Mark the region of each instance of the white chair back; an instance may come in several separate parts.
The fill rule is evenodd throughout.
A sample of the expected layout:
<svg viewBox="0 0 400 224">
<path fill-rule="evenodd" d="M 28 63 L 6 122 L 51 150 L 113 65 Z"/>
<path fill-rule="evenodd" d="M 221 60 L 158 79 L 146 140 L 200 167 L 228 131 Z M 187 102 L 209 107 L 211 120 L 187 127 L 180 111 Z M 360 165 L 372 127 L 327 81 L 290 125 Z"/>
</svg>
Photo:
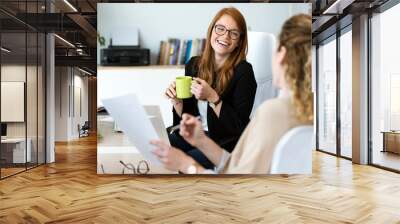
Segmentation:
<svg viewBox="0 0 400 224">
<path fill-rule="evenodd" d="M 270 170 L 271 174 L 312 174 L 312 159 L 313 137 L 313 126 L 300 126 L 292 129 L 287 132 L 279 141 L 275 148 L 272 161 Z"/>
<path fill-rule="evenodd" d="M 272 82 L 272 65 L 271 67 L 272 54 L 275 49 L 275 36 L 272 34 L 264 32 L 258 32 L 248 31 L 248 52 L 246 57 L 248 62 L 252 64 L 253 69 L 257 84 L 257 89 L 252 111 L 250 117 L 251 118 L 253 117 L 257 108 L 266 100 L 277 96 L 277 90 L 273 87 Z"/>
</svg>

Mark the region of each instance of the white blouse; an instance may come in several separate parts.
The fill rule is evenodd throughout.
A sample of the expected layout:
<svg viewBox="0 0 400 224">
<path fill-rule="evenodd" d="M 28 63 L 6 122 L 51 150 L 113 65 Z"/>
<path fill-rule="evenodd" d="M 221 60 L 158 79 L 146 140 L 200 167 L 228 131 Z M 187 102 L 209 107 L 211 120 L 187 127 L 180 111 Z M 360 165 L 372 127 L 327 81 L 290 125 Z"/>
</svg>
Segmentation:
<svg viewBox="0 0 400 224">
<path fill-rule="evenodd" d="M 208 101 L 198 100 L 198 107 L 200 115 L 201 123 L 202 121 L 202 126 L 204 131 L 208 131 L 207 115 Z"/>
</svg>

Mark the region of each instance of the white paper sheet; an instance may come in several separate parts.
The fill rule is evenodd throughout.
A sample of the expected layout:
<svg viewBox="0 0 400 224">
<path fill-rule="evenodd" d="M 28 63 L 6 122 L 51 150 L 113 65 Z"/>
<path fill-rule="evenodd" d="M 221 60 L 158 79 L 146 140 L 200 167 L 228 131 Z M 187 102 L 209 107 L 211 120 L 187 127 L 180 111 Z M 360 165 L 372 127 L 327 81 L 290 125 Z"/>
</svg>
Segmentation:
<svg viewBox="0 0 400 224">
<path fill-rule="evenodd" d="M 109 113 L 114 119 L 122 131 L 127 135 L 129 140 L 131 141 L 144 157 L 148 161 L 155 165 L 161 165 L 158 159 L 151 151 L 155 148 L 149 142 L 154 139 L 160 139 L 156 132 L 142 105 L 140 103 L 136 95 L 134 94 L 125 95 L 102 100 L 104 105 L 106 109 Z"/>
</svg>

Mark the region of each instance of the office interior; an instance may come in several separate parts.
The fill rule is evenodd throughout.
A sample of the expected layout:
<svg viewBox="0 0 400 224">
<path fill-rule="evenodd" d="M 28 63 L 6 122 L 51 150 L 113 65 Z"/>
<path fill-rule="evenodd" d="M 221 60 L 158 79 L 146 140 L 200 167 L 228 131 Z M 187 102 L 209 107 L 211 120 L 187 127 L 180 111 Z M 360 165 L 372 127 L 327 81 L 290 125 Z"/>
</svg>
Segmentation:
<svg viewBox="0 0 400 224">
<path fill-rule="evenodd" d="M 399 86 L 399 68 L 394 55 L 400 48 L 394 41 L 400 34 L 393 28 L 395 22 L 400 20 L 399 14 L 400 6 L 390 1 L 385 3 L 380 2 L 368 5 L 366 12 L 360 9 L 364 3 L 354 3 L 343 9 L 343 15 L 336 17 L 331 15 L 331 20 L 336 22 L 318 24 L 327 18 L 322 16 L 313 23 L 313 41 L 314 71 L 317 91 L 316 98 L 316 149 L 360 164 L 366 164 L 398 172 L 400 168 L 399 139 L 399 101 L 397 100 L 400 95 Z M 340 2 L 336 5 L 341 6 Z"/>
<path fill-rule="evenodd" d="M 322 0 L 300 1 L 312 4 L 313 66 L 313 85 L 315 89 L 315 149 L 313 153 L 313 174 L 309 176 L 283 176 L 265 177 L 241 176 L 217 178 L 197 176 L 180 178 L 160 176 L 155 178 L 123 176 L 103 177 L 96 174 L 96 121 L 97 117 L 96 22 L 97 3 L 139 2 L 154 3 L 167 1 L 35 0 L 4 0 L 0 2 L 1 88 L 1 115 L 2 143 L 0 147 L 1 166 L 0 171 L 0 219 L 16 222 L 28 217 L 38 222 L 55 221 L 67 221 L 76 222 L 95 220 L 103 223 L 128 220 L 143 223 L 209 222 L 214 219 L 224 223 L 270 222 L 275 220 L 299 222 L 396 223 L 400 220 L 398 208 L 400 161 L 400 69 L 396 55 L 400 48 L 398 41 L 400 34 L 396 28 L 400 17 L 400 3 L 395 0 Z M 45 213 L 37 208 L 42 206 L 32 201 L 23 202 L 17 200 L 42 196 L 44 189 L 52 193 L 44 199 L 53 202 L 45 204 L 53 209 Z M 79 138 L 81 128 L 87 120 L 90 125 L 89 137 Z M 194 203 L 179 194 L 178 190 L 197 199 Z M 3 106 L 6 102 L 15 109 L 12 113 Z M 11 204 L 25 212 L 17 212 L 11 208 Z M 270 0 L 265 2 L 276 3 L 288 1 Z M 31 183 L 31 190 L 24 189 Z M 183 216 L 185 212 L 190 213 L 189 217 Z M 239 1 L 255 3 L 262 1 Z M 172 203 L 179 204 L 169 208 Z"/>
<path fill-rule="evenodd" d="M 96 86 L 95 49 L 96 41 L 89 38 L 85 33 L 96 30 L 96 15 L 91 6 L 87 4 L 82 6 L 81 10 L 87 11 L 89 15 L 74 14 L 76 9 L 60 1 L 6 1 L 0 3 L 1 73 L 1 134 L 0 157 L 0 178 L 2 179 L 44 164 L 55 162 L 55 143 L 72 141 L 78 139 L 89 132 L 95 132 L 96 124 L 93 120 L 95 113 Z"/>
<path fill-rule="evenodd" d="M 168 42 L 172 38 L 179 41 L 180 49 L 184 49 L 183 42 L 190 41 L 196 46 L 196 41 L 204 39 L 211 19 L 217 11 L 225 7 L 236 7 L 246 19 L 248 30 L 248 42 L 247 61 L 252 64 L 257 85 L 255 97 L 250 117 L 254 116 L 255 112 L 262 102 L 278 95 L 278 91 L 272 84 L 271 63 L 263 59 L 270 58 L 275 47 L 276 37 L 283 23 L 292 16 L 301 13 L 309 13 L 311 9 L 311 4 L 260 4 L 224 3 L 183 4 L 178 3 L 170 4 L 154 4 L 150 7 L 146 4 L 98 4 L 97 11 L 97 26 L 98 32 L 105 40 L 104 46 L 98 43 L 97 72 L 98 96 L 97 100 L 98 108 L 102 108 L 104 99 L 135 93 L 140 103 L 148 107 L 158 107 L 161 117 L 152 118 L 153 125 L 160 128 L 157 132 L 159 136 L 167 136 L 165 128 L 173 125 L 170 101 L 165 96 L 164 91 L 176 77 L 185 74 L 185 67 L 182 61 L 178 63 L 171 60 L 166 64 L 160 65 L 160 42 Z M 136 164 L 141 160 L 147 161 L 150 168 L 150 174 L 164 174 L 172 172 L 162 167 L 158 167 L 152 162 L 143 157 L 136 148 L 134 144 L 129 143 L 127 135 L 123 132 L 119 132 L 119 126 L 110 114 L 106 112 L 98 115 L 98 126 L 97 133 L 100 137 L 97 147 L 98 173 L 120 174 L 124 171 L 120 162 Z M 134 52 L 124 45 L 140 45 L 140 49 L 149 49 L 149 65 L 132 61 L 137 66 L 123 66 L 118 63 L 118 49 L 127 54 Z M 187 57 L 192 57 L 200 54 L 197 47 L 193 47 Z M 183 58 L 181 50 L 174 50 L 176 54 Z M 311 154 L 307 163 L 303 163 L 301 167 L 311 163 Z M 152 15 L 159 15 L 151 20 L 147 19 Z M 155 112 L 149 112 L 148 116 L 153 116 Z M 191 19 L 182 21 L 182 17 Z M 168 138 L 160 138 L 168 142 Z M 262 21 L 271 21 L 266 24 Z M 163 26 L 169 28 L 163 30 Z"/>
</svg>

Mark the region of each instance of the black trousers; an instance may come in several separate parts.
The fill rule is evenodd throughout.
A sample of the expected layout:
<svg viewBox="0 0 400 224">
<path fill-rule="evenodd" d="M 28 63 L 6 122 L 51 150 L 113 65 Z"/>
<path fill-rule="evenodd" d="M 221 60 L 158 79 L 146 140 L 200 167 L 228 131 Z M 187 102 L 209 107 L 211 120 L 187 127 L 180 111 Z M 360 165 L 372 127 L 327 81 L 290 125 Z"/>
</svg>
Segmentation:
<svg viewBox="0 0 400 224">
<path fill-rule="evenodd" d="M 180 134 L 176 131 L 171 134 L 169 134 L 169 140 L 171 145 L 179 149 L 192 158 L 206 169 L 214 169 L 215 165 L 198 149 L 193 146 L 183 139 L 183 137 L 179 135 Z M 206 134 L 208 135 L 207 131 Z"/>
</svg>

